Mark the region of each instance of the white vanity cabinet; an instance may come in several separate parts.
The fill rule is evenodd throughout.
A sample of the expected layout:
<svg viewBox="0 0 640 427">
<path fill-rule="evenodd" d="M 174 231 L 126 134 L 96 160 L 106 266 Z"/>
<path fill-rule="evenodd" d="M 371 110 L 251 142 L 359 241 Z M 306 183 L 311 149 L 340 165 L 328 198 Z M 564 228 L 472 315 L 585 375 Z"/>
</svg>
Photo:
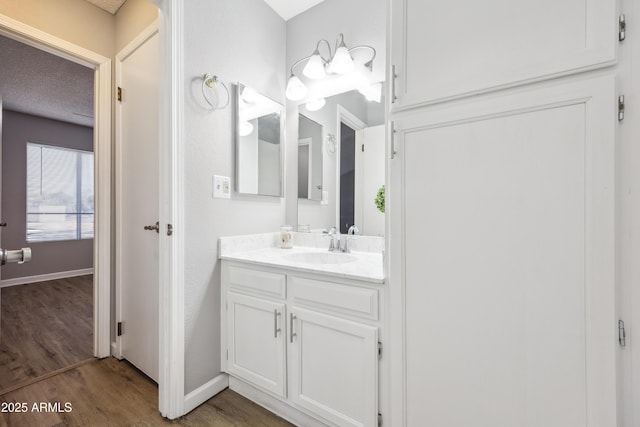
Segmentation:
<svg viewBox="0 0 640 427">
<path fill-rule="evenodd" d="M 223 318 L 222 330 L 223 344 L 223 370 L 259 390 L 276 397 L 279 402 L 317 420 L 322 424 L 341 426 L 378 426 L 379 339 L 381 324 L 380 301 L 382 290 L 379 284 L 332 278 L 229 261 L 222 261 L 222 304 L 226 314 Z"/>
</svg>

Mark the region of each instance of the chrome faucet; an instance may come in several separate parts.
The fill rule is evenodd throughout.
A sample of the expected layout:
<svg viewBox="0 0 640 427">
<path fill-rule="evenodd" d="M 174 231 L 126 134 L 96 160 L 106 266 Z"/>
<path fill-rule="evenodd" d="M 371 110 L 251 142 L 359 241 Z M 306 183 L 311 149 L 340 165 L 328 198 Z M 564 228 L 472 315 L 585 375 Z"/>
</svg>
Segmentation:
<svg viewBox="0 0 640 427">
<path fill-rule="evenodd" d="M 349 227 L 347 235 L 348 236 L 344 236 L 340 241 L 340 251 L 344 253 L 349 253 L 351 252 L 348 244 L 349 240 L 350 240 L 356 237 L 350 237 L 359 234 L 359 230 L 357 226 L 353 225 Z"/>
<path fill-rule="evenodd" d="M 330 245 L 328 250 L 331 252 L 338 251 L 340 250 L 340 246 L 339 235 L 338 235 L 336 227 L 331 227 L 327 235 L 330 239 Z"/>
</svg>

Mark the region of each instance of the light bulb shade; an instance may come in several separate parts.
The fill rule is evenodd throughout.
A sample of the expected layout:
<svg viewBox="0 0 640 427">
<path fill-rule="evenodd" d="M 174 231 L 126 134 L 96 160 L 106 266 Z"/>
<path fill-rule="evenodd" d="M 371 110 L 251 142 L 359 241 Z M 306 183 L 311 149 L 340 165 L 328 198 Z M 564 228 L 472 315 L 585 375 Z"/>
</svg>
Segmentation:
<svg viewBox="0 0 640 427">
<path fill-rule="evenodd" d="M 321 109 L 326 103 L 326 101 L 323 97 L 319 99 L 310 100 L 310 101 L 306 103 L 306 109 L 309 111 L 316 111 Z"/>
<path fill-rule="evenodd" d="M 322 79 L 326 77 L 324 62 L 318 51 L 317 49 L 309 59 L 303 70 L 303 74 L 307 77 L 311 79 L 317 80 Z"/>
<path fill-rule="evenodd" d="M 300 100 L 305 97 L 308 91 L 307 87 L 302 83 L 298 77 L 292 74 L 288 82 L 286 90 L 286 95 L 287 99 L 294 101 Z"/>
<path fill-rule="evenodd" d="M 246 121 L 239 123 L 239 135 L 242 136 L 246 136 L 250 135 L 253 131 L 254 127 L 250 122 Z"/>
<path fill-rule="evenodd" d="M 353 59 L 350 54 L 346 46 L 342 45 L 343 46 L 338 47 L 330 64 L 330 68 L 331 72 L 339 74 L 348 74 L 354 70 L 354 64 Z"/>
<path fill-rule="evenodd" d="M 251 104 L 255 103 L 258 97 L 258 93 L 252 88 L 248 87 L 244 87 L 241 94 L 242 98 L 246 103 Z"/>
</svg>

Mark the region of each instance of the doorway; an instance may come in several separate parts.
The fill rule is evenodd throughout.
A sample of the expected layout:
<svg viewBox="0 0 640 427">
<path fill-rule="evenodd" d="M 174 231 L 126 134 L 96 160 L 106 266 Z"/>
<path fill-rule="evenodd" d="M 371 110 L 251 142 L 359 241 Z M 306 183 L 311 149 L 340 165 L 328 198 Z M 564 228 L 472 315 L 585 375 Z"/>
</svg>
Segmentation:
<svg viewBox="0 0 640 427">
<path fill-rule="evenodd" d="M 92 357 L 107 357 L 110 353 L 110 247 L 111 175 L 111 131 L 110 127 L 111 117 L 111 60 L 105 57 L 55 37 L 0 14 L 0 35 L 50 53 L 91 69 L 94 77 L 93 94 L 94 128 L 93 126 L 94 156 L 94 217 L 93 265 L 94 273 L 92 286 L 93 292 L 93 334 Z"/>
</svg>

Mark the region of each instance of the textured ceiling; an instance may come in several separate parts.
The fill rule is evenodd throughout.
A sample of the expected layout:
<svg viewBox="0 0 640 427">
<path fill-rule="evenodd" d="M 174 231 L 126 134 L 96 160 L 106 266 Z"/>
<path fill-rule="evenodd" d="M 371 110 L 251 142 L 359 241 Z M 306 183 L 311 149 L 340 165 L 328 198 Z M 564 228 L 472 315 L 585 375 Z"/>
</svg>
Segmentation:
<svg viewBox="0 0 640 427">
<path fill-rule="evenodd" d="M 0 36 L 0 94 L 3 108 L 68 122 L 88 126 L 93 126 L 94 71 L 91 69 L 5 37 Z"/>
<path fill-rule="evenodd" d="M 265 2 L 285 20 L 288 20 L 325 0 L 265 0 Z"/>
<path fill-rule="evenodd" d="M 87 1 L 104 10 L 110 13 L 115 15 L 119 9 L 127 0 L 87 0 Z"/>
</svg>

